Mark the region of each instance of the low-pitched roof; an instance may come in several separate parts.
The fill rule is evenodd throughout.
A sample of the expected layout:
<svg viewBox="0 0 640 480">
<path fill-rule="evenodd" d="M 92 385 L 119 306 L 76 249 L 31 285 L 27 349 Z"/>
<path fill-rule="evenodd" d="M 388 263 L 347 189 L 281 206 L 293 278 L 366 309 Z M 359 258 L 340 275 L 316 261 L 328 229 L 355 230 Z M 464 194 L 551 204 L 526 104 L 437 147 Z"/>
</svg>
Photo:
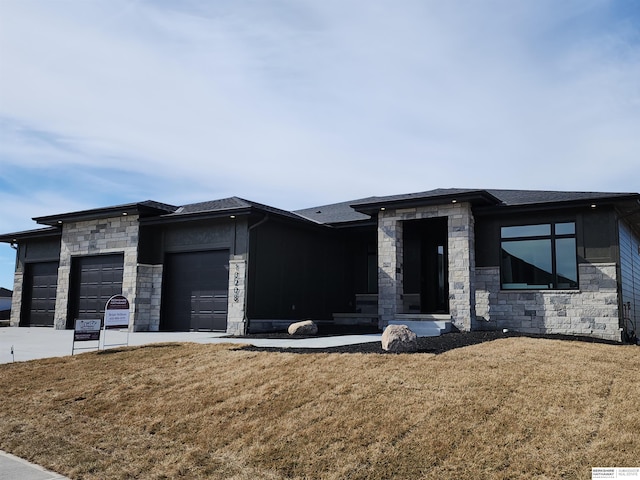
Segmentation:
<svg viewBox="0 0 640 480">
<path fill-rule="evenodd" d="M 371 201 L 380 197 L 370 197 L 353 201 L 343 202 L 297 210 L 294 213 L 319 223 L 328 224 L 336 224 L 367 221 L 371 219 L 370 215 L 356 211 L 351 205 L 354 203 Z"/>
<path fill-rule="evenodd" d="M 447 188 L 415 193 L 386 196 L 375 196 L 298 210 L 291 212 L 237 197 L 233 197 L 184 205 L 179 207 L 149 200 L 135 203 L 33 218 L 38 223 L 52 227 L 0 235 L 0 242 L 9 243 L 25 239 L 61 235 L 59 225 L 67 221 L 78 221 L 104 218 L 125 214 L 139 214 L 144 223 L 158 223 L 186 221 L 256 213 L 269 214 L 296 221 L 321 225 L 340 226 L 366 223 L 372 220 L 372 215 L 381 208 L 393 207 L 406 208 L 413 206 L 465 201 L 480 207 L 501 209 L 505 207 L 542 208 L 572 206 L 594 202 L 606 202 L 624 206 L 625 215 L 637 215 L 636 201 L 640 205 L 640 193 L 587 192 L 493 189 L 471 189 Z"/>
<path fill-rule="evenodd" d="M 147 223 L 152 223 L 172 221 L 181 221 L 228 216 L 243 215 L 254 213 L 272 214 L 281 217 L 291 219 L 296 221 L 311 222 L 311 220 L 303 217 L 295 213 L 238 197 L 227 198 L 184 205 L 178 208 L 173 212 L 161 216 L 154 219 L 150 219 Z"/>
<path fill-rule="evenodd" d="M 373 196 L 360 199 L 298 210 L 296 213 L 319 222 L 330 224 L 342 224 L 354 222 L 363 222 L 371 219 L 371 214 L 381 207 L 396 204 L 406 205 L 410 204 L 441 203 L 456 198 L 460 201 L 471 199 L 485 203 L 494 203 L 499 201 L 485 190 L 471 189 L 452 189 L 438 189 L 424 192 L 385 196 Z"/>
<path fill-rule="evenodd" d="M 12 244 L 22 240 L 34 239 L 59 236 L 61 235 L 61 228 L 57 227 L 45 227 L 47 228 L 42 228 L 18 232 L 8 233 L 0 235 L 0 243 L 8 243 Z"/>
<path fill-rule="evenodd" d="M 493 189 L 439 189 L 423 192 L 372 198 L 365 201 L 357 201 L 351 202 L 351 206 L 357 211 L 371 213 L 382 207 L 408 207 L 417 205 L 447 203 L 454 201 L 468 201 L 477 206 L 516 207 L 516 206 L 549 205 L 560 206 L 598 201 L 623 202 L 621 201 L 640 199 L 640 193 L 582 192 Z"/>
<path fill-rule="evenodd" d="M 418 205 L 448 203 L 454 201 L 468 201 L 477 206 L 509 207 L 567 205 L 579 203 L 587 203 L 606 200 L 616 202 L 640 198 L 639 193 L 585 192 L 547 191 L 539 190 L 479 189 L 446 188 L 414 193 L 386 196 L 375 196 L 349 201 L 298 210 L 294 212 L 318 222 L 334 225 L 366 221 L 370 219 L 372 214 L 381 208 L 390 206 L 407 207 Z"/>
<path fill-rule="evenodd" d="M 178 207 L 150 200 L 140 202 L 86 210 L 32 218 L 37 223 L 54 226 L 70 221 L 81 221 L 92 220 L 111 217 L 119 215 L 138 214 L 142 216 L 163 214 L 175 211 Z"/>
<path fill-rule="evenodd" d="M 488 192 L 502 201 L 505 206 L 517 206 L 537 204 L 554 203 L 579 202 L 585 201 L 587 202 L 601 200 L 623 200 L 627 197 L 640 197 L 638 193 L 587 192 L 547 191 L 527 190 L 489 189 Z"/>
<path fill-rule="evenodd" d="M 351 202 L 351 206 L 357 211 L 369 213 L 373 212 L 383 207 L 409 207 L 428 204 L 436 204 L 447 203 L 457 201 L 467 201 L 476 204 L 489 205 L 499 203 L 499 200 L 492 195 L 487 190 L 475 189 L 469 189 L 450 188 L 446 189 L 437 189 L 423 192 L 395 195 L 380 197 L 372 197 L 365 201 L 355 201 Z"/>
</svg>

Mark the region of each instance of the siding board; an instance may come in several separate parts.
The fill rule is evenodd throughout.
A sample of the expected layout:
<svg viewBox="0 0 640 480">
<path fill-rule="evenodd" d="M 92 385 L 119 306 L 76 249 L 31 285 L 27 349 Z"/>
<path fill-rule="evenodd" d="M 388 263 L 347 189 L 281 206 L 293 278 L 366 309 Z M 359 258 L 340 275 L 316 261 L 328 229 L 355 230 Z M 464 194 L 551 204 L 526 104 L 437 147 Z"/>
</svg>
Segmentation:
<svg viewBox="0 0 640 480">
<path fill-rule="evenodd" d="M 635 236 L 627 225 L 621 222 L 619 227 L 620 249 L 621 296 L 623 305 L 628 303 L 631 308 L 630 316 L 632 323 L 636 326 L 626 326 L 630 329 L 635 329 L 637 336 L 640 319 L 640 260 L 639 239 Z"/>
</svg>

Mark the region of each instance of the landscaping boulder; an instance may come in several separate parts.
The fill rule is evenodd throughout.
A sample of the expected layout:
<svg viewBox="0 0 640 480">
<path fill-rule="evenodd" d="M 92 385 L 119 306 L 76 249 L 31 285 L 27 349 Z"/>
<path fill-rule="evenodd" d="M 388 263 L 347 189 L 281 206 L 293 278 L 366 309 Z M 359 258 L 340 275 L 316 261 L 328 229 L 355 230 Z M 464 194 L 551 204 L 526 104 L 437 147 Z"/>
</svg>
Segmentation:
<svg viewBox="0 0 640 480">
<path fill-rule="evenodd" d="M 390 325 L 384 330 L 381 341 L 383 350 L 393 352 L 414 352 L 418 349 L 417 334 L 411 330 L 405 325 Z"/>
<path fill-rule="evenodd" d="M 316 335 L 318 332 L 318 328 L 316 324 L 310 320 L 298 322 L 291 324 L 288 328 L 288 333 L 291 335 Z"/>
</svg>

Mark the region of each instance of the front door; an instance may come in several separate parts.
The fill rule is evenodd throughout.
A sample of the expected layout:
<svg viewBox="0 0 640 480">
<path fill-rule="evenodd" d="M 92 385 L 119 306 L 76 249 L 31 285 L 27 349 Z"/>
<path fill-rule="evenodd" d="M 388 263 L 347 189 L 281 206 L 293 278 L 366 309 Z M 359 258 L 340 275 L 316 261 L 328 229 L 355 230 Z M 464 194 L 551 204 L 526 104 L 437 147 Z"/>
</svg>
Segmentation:
<svg viewBox="0 0 640 480">
<path fill-rule="evenodd" d="M 404 305 L 404 313 L 420 313 L 424 314 L 449 313 L 448 293 L 447 224 L 447 217 L 409 221 L 405 222 L 403 227 L 404 237 L 403 287 L 405 300 Z"/>
</svg>

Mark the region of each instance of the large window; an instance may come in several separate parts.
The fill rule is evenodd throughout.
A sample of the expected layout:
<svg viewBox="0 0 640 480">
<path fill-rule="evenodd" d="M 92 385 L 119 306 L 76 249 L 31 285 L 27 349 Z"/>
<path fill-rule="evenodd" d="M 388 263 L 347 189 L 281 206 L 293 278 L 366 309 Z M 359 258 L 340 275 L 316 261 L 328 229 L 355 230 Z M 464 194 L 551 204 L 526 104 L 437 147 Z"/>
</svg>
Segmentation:
<svg viewBox="0 0 640 480">
<path fill-rule="evenodd" d="M 501 227 L 501 288 L 506 289 L 578 289 L 575 222 Z"/>
</svg>

